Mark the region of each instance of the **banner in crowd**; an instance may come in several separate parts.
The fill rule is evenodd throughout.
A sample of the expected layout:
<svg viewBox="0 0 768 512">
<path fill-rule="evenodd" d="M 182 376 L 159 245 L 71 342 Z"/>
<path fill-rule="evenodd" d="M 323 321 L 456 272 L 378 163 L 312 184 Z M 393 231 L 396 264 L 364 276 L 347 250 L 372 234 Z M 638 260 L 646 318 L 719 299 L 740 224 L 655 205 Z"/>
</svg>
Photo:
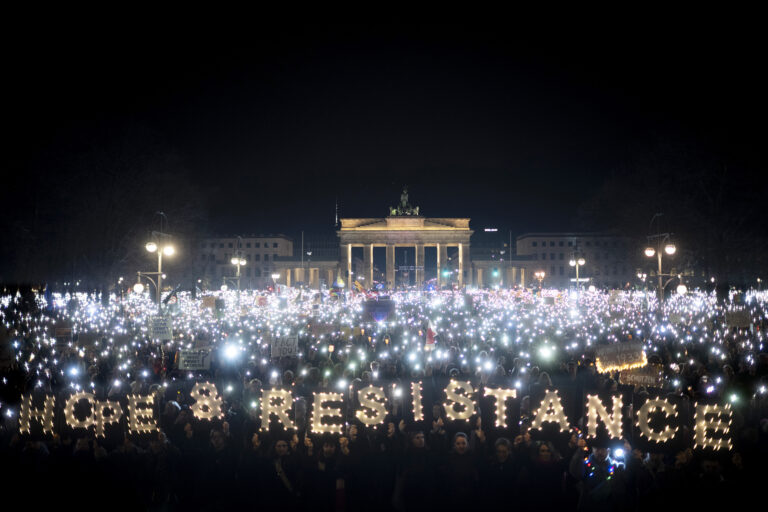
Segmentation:
<svg viewBox="0 0 768 512">
<path fill-rule="evenodd" d="M 453 431 L 474 429 L 479 422 L 494 435 L 515 436 L 525 427 L 534 438 L 549 439 L 559 436 L 571 436 L 580 417 L 584 419 L 583 434 L 594 441 L 632 438 L 632 446 L 648 450 L 656 448 L 681 449 L 691 441 L 681 436 L 684 426 L 692 433 L 693 448 L 714 450 L 731 449 L 730 429 L 732 414 L 731 406 L 708 402 L 691 403 L 684 399 L 655 396 L 641 399 L 630 390 L 611 394 L 580 391 L 579 385 L 534 389 L 523 399 L 517 389 L 482 385 L 476 382 L 435 377 L 408 383 L 379 383 L 334 390 L 317 390 L 304 397 L 287 388 L 262 389 L 248 397 L 249 391 L 238 397 L 260 423 L 261 431 L 281 432 L 304 429 L 310 434 L 341 434 L 346 425 L 352 424 L 375 429 L 385 427 L 386 423 L 404 421 L 408 429 L 429 431 L 438 414 L 448 419 L 446 428 Z M 87 431 L 101 437 L 127 432 L 131 435 L 147 434 L 158 430 L 158 411 L 162 403 L 172 400 L 188 404 L 193 415 L 199 422 L 214 422 L 223 420 L 225 400 L 231 403 L 234 396 L 231 385 L 179 380 L 177 388 L 160 388 L 157 393 L 144 395 L 131 394 L 103 399 L 84 391 L 54 395 L 40 393 L 24 395 L 20 404 L 19 427 L 20 434 L 49 435 L 65 430 L 71 434 Z"/>
</svg>

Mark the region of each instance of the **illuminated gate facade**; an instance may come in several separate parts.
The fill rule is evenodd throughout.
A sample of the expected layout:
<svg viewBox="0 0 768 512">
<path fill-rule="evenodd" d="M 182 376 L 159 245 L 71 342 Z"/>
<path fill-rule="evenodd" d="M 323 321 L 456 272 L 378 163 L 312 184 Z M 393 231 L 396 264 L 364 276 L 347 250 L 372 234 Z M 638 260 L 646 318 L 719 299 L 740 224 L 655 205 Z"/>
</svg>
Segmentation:
<svg viewBox="0 0 768 512">
<path fill-rule="evenodd" d="M 412 214 L 397 214 L 400 208 L 390 208 L 392 215 L 385 218 L 358 218 L 340 219 L 340 228 L 337 232 L 340 243 L 340 266 L 342 273 L 346 273 L 348 287 L 352 287 L 354 279 L 348 279 L 352 274 L 353 263 L 352 252 L 353 247 L 362 247 L 364 275 L 365 287 L 370 287 L 374 280 L 373 251 L 375 247 L 386 247 L 386 287 L 392 290 L 395 286 L 395 247 L 413 247 L 415 251 L 415 284 L 418 288 L 424 284 L 424 247 L 435 247 L 437 255 L 437 278 L 440 285 L 444 285 L 445 279 L 440 269 L 446 266 L 448 247 L 458 248 L 458 274 L 457 279 L 459 286 L 472 285 L 472 275 L 470 261 L 470 238 L 473 232 L 469 228 L 469 218 L 427 218 Z M 417 213 L 419 209 L 408 209 L 404 211 Z"/>
</svg>

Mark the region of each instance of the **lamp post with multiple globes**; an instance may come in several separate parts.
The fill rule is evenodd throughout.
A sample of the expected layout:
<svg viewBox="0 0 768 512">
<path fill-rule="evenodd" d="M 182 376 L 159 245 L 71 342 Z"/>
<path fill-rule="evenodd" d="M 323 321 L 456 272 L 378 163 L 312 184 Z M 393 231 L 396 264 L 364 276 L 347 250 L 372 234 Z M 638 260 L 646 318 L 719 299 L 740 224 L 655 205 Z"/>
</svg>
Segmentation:
<svg viewBox="0 0 768 512">
<path fill-rule="evenodd" d="M 157 272 L 137 272 L 138 281 L 134 286 L 134 290 L 138 293 L 143 292 L 144 288 L 140 278 L 144 277 L 152 283 L 156 289 L 156 301 L 159 307 L 161 307 L 162 282 L 165 276 L 162 269 L 163 256 L 169 257 L 175 255 L 175 248 L 171 243 L 163 242 L 162 248 L 157 242 L 151 241 L 145 244 L 146 251 L 150 253 L 156 253 L 158 260 Z M 151 278 L 152 275 L 156 276 L 156 281 Z"/>
<path fill-rule="evenodd" d="M 578 256 L 575 254 L 570 258 L 569 264 L 571 267 L 575 267 L 576 273 L 577 296 L 580 290 L 579 268 L 585 265 L 586 261 L 582 256 Z"/>
<path fill-rule="evenodd" d="M 653 235 L 648 235 L 648 244 L 643 253 L 649 258 L 657 257 L 657 271 L 658 287 L 657 291 L 659 299 L 659 303 L 663 304 L 664 287 L 677 276 L 670 274 L 664 274 L 662 270 L 662 256 L 664 252 L 669 256 L 673 256 L 676 252 L 676 245 L 671 241 L 672 234 L 668 232 L 662 234 L 658 228 L 657 233 Z M 649 226 L 649 230 L 655 220 L 659 219 L 664 214 L 656 213 L 652 218 Z M 669 277 L 665 283 L 662 278 Z M 657 229 L 659 226 L 659 222 L 657 222 Z"/>
</svg>

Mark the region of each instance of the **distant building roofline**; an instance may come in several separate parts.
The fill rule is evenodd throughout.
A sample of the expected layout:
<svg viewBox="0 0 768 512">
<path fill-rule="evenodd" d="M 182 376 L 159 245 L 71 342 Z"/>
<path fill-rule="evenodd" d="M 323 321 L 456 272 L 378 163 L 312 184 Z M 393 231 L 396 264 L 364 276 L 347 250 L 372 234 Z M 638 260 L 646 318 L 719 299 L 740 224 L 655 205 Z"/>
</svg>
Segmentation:
<svg viewBox="0 0 768 512">
<path fill-rule="evenodd" d="M 615 238 L 624 236 L 617 233 L 611 232 L 536 232 L 532 233 L 527 233 L 517 236 L 516 240 L 535 237 L 539 238 L 544 237 L 577 238 L 582 237 L 611 237 Z"/>
<path fill-rule="evenodd" d="M 293 241 L 293 238 L 288 236 L 284 234 L 251 234 L 245 235 L 241 234 L 237 235 L 225 235 L 218 234 L 214 235 L 209 235 L 197 237 L 200 239 L 236 239 L 239 237 L 244 240 L 249 239 L 278 238 L 287 239 L 285 240 Z"/>
</svg>

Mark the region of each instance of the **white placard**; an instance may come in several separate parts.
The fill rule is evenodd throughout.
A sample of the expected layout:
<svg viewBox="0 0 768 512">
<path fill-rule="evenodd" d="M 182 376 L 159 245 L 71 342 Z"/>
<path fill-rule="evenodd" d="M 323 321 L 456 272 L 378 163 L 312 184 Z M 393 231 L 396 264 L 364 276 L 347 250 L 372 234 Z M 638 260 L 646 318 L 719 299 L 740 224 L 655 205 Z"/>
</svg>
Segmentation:
<svg viewBox="0 0 768 512">
<path fill-rule="evenodd" d="M 172 321 L 170 317 L 166 316 L 151 316 L 149 322 L 149 330 L 151 339 L 164 340 L 171 340 L 173 336 L 172 333 Z"/>
<path fill-rule="evenodd" d="M 179 370 L 186 370 L 193 371 L 210 369 L 210 350 L 179 350 L 178 367 Z"/>
<path fill-rule="evenodd" d="M 298 336 L 288 336 L 274 339 L 271 344 L 271 358 L 297 356 L 298 354 Z"/>
</svg>

